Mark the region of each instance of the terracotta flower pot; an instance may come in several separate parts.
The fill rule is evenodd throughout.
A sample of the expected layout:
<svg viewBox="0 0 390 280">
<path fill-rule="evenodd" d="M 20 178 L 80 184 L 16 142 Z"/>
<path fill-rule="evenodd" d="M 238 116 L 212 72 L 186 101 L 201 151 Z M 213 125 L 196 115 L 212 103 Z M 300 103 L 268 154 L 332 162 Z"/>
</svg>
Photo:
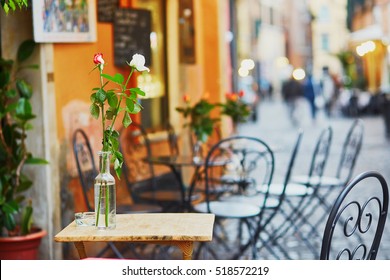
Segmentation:
<svg viewBox="0 0 390 280">
<path fill-rule="evenodd" d="M 39 229 L 29 234 L 24 236 L 6 237 L 0 237 L 0 260 L 32 260 L 37 259 L 38 253 L 38 249 L 42 238 L 48 233 L 44 230 Z"/>
</svg>

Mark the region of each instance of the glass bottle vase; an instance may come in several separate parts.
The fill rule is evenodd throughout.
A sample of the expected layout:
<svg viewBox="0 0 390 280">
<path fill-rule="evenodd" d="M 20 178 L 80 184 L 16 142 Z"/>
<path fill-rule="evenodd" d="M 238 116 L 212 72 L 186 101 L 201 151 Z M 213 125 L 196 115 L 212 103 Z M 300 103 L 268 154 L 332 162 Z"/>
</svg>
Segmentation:
<svg viewBox="0 0 390 280">
<path fill-rule="evenodd" d="M 202 142 L 198 140 L 197 139 L 193 146 L 192 154 L 193 160 L 194 163 L 198 163 L 201 162 L 202 158 Z"/>
<path fill-rule="evenodd" d="M 94 186 L 94 194 L 96 226 L 99 229 L 114 229 L 116 226 L 116 194 L 115 179 L 110 173 L 110 152 L 105 152 L 101 151 L 98 152 L 99 158 L 99 174 L 96 176 Z"/>
</svg>

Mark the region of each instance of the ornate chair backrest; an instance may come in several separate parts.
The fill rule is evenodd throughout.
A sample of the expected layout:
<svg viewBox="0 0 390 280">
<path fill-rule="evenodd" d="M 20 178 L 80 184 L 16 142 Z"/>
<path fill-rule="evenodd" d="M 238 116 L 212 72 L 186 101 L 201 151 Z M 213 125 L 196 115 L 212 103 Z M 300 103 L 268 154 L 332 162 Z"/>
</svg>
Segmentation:
<svg viewBox="0 0 390 280">
<path fill-rule="evenodd" d="M 387 184 L 383 176 L 379 173 L 375 171 L 368 171 L 357 176 L 346 185 L 336 200 L 329 215 L 324 232 L 320 256 L 320 259 L 367 259 L 372 260 L 376 258 L 387 216 L 389 199 L 389 193 Z"/>
<path fill-rule="evenodd" d="M 93 211 L 94 204 L 92 195 L 94 186 L 94 180 L 98 173 L 97 170 L 91 146 L 88 138 L 85 132 L 81 129 L 78 129 L 74 132 L 72 141 L 73 145 L 73 150 L 76 162 L 77 171 L 78 171 L 79 178 L 82 188 L 84 199 L 88 209 L 88 211 Z"/>
<path fill-rule="evenodd" d="M 351 126 L 348 132 L 342 148 L 340 160 L 337 171 L 336 176 L 338 178 L 342 181 L 344 186 L 351 179 L 354 167 L 356 163 L 357 158 L 360 152 L 363 140 L 364 128 L 363 122 L 359 119 L 356 119 Z"/>
<path fill-rule="evenodd" d="M 323 175 L 326 163 L 329 155 L 333 132 L 331 127 L 328 127 L 323 130 L 322 131 L 317 141 L 313 154 L 308 176 L 310 177 L 314 177 L 316 176 L 320 177 Z"/>
<path fill-rule="evenodd" d="M 223 196 L 242 194 L 246 195 L 256 191 L 256 185 L 269 185 L 271 183 L 274 171 L 274 156 L 272 151 L 266 143 L 259 139 L 251 137 L 241 136 L 235 136 L 223 139 L 210 148 L 205 159 L 204 171 L 205 177 L 205 192 L 207 204 L 211 201 L 218 199 Z M 221 163 L 226 163 L 222 169 Z M 216 197 L 215 193 L 220 193 Z M 210 210 L 208 204 L 208 212 Z"/>
<path fill-rule="evenodd" d="M 136 192 L 153 188 L 153 184 L 154 170 L 152 165 L 145 160 L 145 158 L 150 157 L 152 153 L 149 139 L 145 130 L 140 124 L 133 122 L 129 127 L 123 128 L 120 132 L 120 139 L 119 144 L 120 150 L 123 155 L 124 163 L 123 161 L 122 169 L 123 177 L 126 183 L 128 190 L 132 198 L 136 200 Z"/>
</svg>

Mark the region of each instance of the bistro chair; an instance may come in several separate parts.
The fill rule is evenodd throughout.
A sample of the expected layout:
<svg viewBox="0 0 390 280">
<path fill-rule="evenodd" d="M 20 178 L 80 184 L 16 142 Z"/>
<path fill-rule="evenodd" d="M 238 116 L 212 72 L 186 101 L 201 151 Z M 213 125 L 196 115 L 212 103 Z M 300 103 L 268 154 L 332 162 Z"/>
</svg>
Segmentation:
<svg viewBox="0 0 390 280">
<path fill-rule="evenodd" d="M 317 200 L 319 206 L 321 206 L 324 210 L 322 215 L 318 215 L 317 223 L 313 223 L 313 229 L 318 228 L 329 212 L 332 206 L 330 202 L 328 201 L 334 192 L 348 183 L 352 176 L 355 165 L 362 146 L 364 131 L 364 123 L 359 119 L 354 120 L 347 133 L 343 144 L 339 161 L 335 176 L 327 176 L 325 175 L 321 177 L 321 185 L 312 200 Z M 300 175 L 302 176 L 294 176 L 292 180 L 296 183 L 305 184 L 316 179 L 316 178 Z M 313 230 L 308 232 L 306 238 L 308 239 L 315 235 L 319 234 Z M 320 207 L 316 206 L 313 210 L 320 211 Z"/>
<path fill-rule="evenodd" d="M 133 122 L 128 128 L 121 130 L 120 145 L 120 149 L 123 153 L 124 161 L 122 168 L 127 187 L 134 197 L 135 201 L 141 201 L 155 204 L 161 206 L 164 212 L 177 212 L 182 210 L 183 204 L 182 191 L 179 183 L 177 177 L 181 175 L 180 171 L 176 174 L 170 171 L 161 171 L 158 174 L 154 165 L 146 159 L 152 157 L 152 147 L 146 130 L 139 124 Z"/>
<path fill-rule="evenodd" d="M 278 250 L 283 254 L 285 258 L 290 258 L 287 251 L 285 250 L 283 245 L 278 243 L 279 240 L 275 239 L 277 229 L 282 225 L 278 222 L 274 222 L 274 217 L 277 216 L 283 205 L 286 190 L 288 185 L 291 187 L 290 179 L 302 139 L 303 135 L 303 131 L 299 131 L 289 161 L 283 182 L 277 183 L 272 182 L 269 186 L 265 185 L 257 186 L 258 194 L 252 197 L 248 201 L 253 203 L 254 198 L 257 198 L 257 202 L 262 201 L 256 197 L 263 196 L 267 191 L 269 196 L 268 201 L 273 201 L 269 205 L 265 205 L 265 210 L 267 214 L 267 219 L 264 219 L 261 224 L 258 225 L 255 235 L 257 239 L 258 252 L 263 248 L 267 249 L 271 255 L 272 255 L 279 260 Z"/>
<path fill-rule="evenodd" d="M 248 203 L 227 199 L 233 196 L 253 193 L 257 184 L 263 184 L 268 185 L 271 183 L 274 171 L 274 156 L 272 151 L 266 143 L 259 139 L 251 137 L 241 136 L 235 136 L 223 139 L 214 145 L 209 151 L 205 159 L 204 167 L 205 201 L 197 204 L 193 205 L 193 211 L 201 213 L 213 213 L 216 220 L 214 230 L 214 244 L 207 245 L 203 244 L 197 251 L 197 257 L 204 248 L 216 259 L 228 257 L 225 255 L 220 255 L 222 248 L 225 248 L 225 254 L 229 254 L 231 258 L 237 258 L 243 255 L 248 248 L 252 248 L 252 255 L 256 255 L 256 240 L 254 235 L 257 228 L 258 222 L 262 218 L 263 210 L 267 204 L 268 194 L 265 194 L 257 204 Z M 237 239 L 229 240 L 232 235 L 228 221 L 238 222 Z M 229 183 L 224 179 L 217 178 L 226 178 L 226 174 L 232 179 Z M 235 244 L 236 249 L 232 248 L 230 240 Z M 217 245 L 219 248 L 212 248 Z M 225 165 L 221 166 L 224 161 Z"/>
<path fill-rule="evenodd" d="M 321 260 L 327 260 L 332 259 L 341 260 L 345 259 L 352 260 L 375 260 L 377 255 L 388 212 L 389 196 L 388 186 L 383 176 L 379 173 L 375 171 L 368 171 L 358 175 L 353 179 L 344 187 L 334 203 L 327 220 L 323 236 L 320 257 Z"/>
<path fill-rule="evenodd" d="M 317 180 L 304 185 L 291 182 L 288 182 L 286 186 L 276 185 L 270 187 L 269 194 L 276 195 L 280 193 L 281 189 L 285 187 L 284 198 L 284 203 L 278 212 L 283 218 L 283 222 L 272 234 L 273 243 L 286 244 L 284 240 L 287 237 L 294 238 L 303 243 L 313 254 L 317 254 L 318 250 L 316 246 L 312 244 L 313 240 L 305 238 L 304 231 L 311 230 L 314 228 L 309 219 L 312 213 L 307 209 L 311 209 L 318 204 L 314 203 L 312 198 L 316 193 L 321 182 Z M 321 131 L 320 135 L 317 140 L 311 159 L 310 167 L 308 172 L 308 176 L 316 176 L 320 179 L 323 174 L 329 154 L 332 138 L 332 127 L 327 127 Z M 291 258 L 287 252 L 288 251 L 282 249 L 281 251 L 285 258 Z M 259 190 L 264 192 L 264 187 Z"/>
<path fill-rule="evenodd" d="M 342 148 L 340 157 L 336 171 L 335 176 L 327 176 L 325 175 L 321 177 L 321 189 L 326 187 L 331 188 L 338 187 L 342 187 L 346 185 L 352 176 L 353 172 L 358 156 L 360 152 L 363 140 L 364 128 L 363 122 L 359 119 L 356 119 L 352 124 L 346 135 Z M 315 180 L 315 178 L 304 175 L 297 175 L 292 178 L 292 181 L 297 183 L 304 184 L 308 184 L 311 180 Z M 332 205 L 328 205 L 328 211 L 331 206 Z"/>
<path fill-rule="evenodd" d="M 80 128 L 75 130 L 72 141 L 73 143 L 73 150 L 76 162 L 76 165 L 82 189 L 83 197 L 87 207 L 87 211 L 94 212 L 94 204 L 93 200 L 94 196 L 94 180 L 98 173 L 95 162 L 91 145 L 85 132 Z M 134 213 L 150 213 L 161 212 L 161 208 L 154 205 L 144 204 L 135 204 L 117 205 L 117 213 L 127 214 Z M 108 242 L 106 247 L 96 256 L 101 257 L 110 248 L 118 258 L 125 258 L 113 242 Z M 141 256 L 132 248 L 133 253 L 138 259 Z"/>
</svg>

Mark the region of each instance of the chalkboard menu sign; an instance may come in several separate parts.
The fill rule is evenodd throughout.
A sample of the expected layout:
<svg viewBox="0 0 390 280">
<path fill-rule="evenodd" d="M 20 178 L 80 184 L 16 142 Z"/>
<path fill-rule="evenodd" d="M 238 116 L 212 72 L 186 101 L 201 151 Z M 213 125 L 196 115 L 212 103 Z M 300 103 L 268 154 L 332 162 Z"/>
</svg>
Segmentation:
<svg viewBox="0 0 390 280">
<path fill-rule="evenodd" d="M 130 62 L 134 53 L 142 54 L 145 58 L 146 62 L 145 65 L 150 66 L 151 64 L 151 45 L 150 41 L 151 25 L 151 13 L 149 10 L 137 9 L 117 9 L 114 14 L 114 62 L 116 66 L 126 66 L 126 61 Z"/>
<path fill-rule="evenodd" d="M 114 13 L 115 11 L 119 6 L 119 0 L 99 0 L 97 1 L 98 21 L 101 22 L 113 22 Z"/>
</svg>

